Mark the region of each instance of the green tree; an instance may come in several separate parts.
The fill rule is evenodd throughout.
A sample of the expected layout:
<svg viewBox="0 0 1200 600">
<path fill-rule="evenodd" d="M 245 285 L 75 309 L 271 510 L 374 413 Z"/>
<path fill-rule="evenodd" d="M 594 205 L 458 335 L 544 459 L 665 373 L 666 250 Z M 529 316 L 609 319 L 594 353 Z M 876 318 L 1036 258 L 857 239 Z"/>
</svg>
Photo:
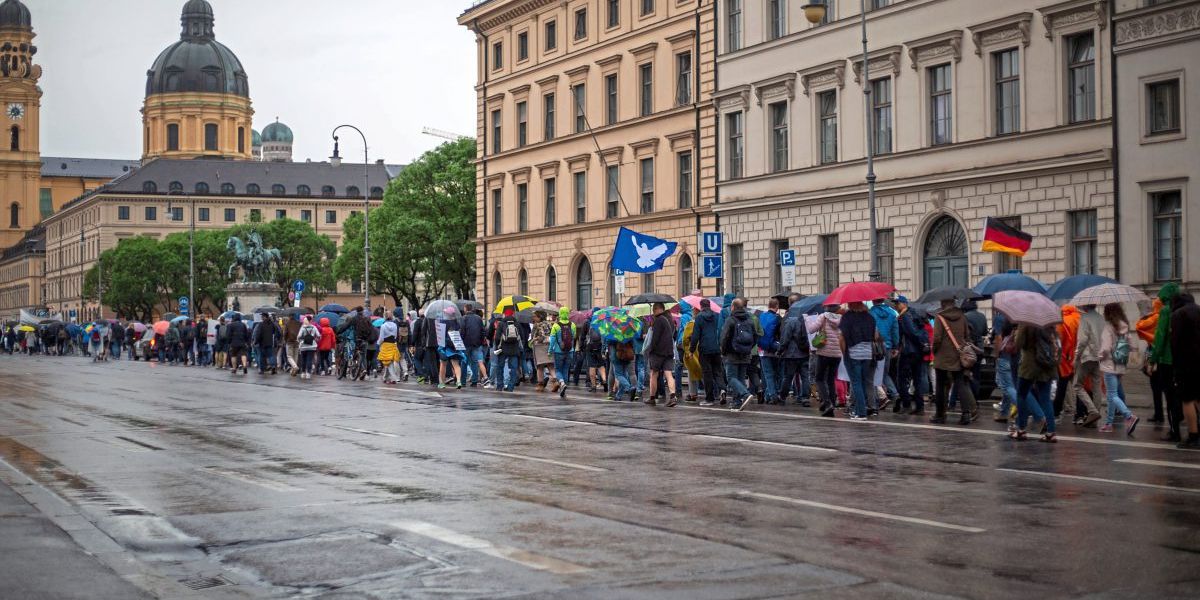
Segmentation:
<svg viewBox="0 0 1200 600">
<path fill-rule="evenodd" d="M 97 297 L 98 285 L 103 275 L 103 303 L 121 315 L 146 320 L 151 319 L 157 306 L 171 306 L 171 296 L 174 292 L 174 279 L 181 268 L 186 272 L 187 256 L 185 251 L 181 260 L 178 254 L 164 249 L 163 244 L 152 238 L 143 236 L 122 240 L 117 246 L 102 253 L 100 260 L 85 274 L 84 296 L 93 300 Z"/>
<path fill-rule="evenodd" d="M 333 271 L 334 261 L 337 255 L 337 245 L 327 236 L 318 234 L 310 225 L 301 221 L 289 219 L 278 219 L 264 223 L 240 225 L 223 232 L 222 248 L 229 237 L 246 235 L 251 229 L 256 229 L 260 234 L 266 247 L 279 249 L 284 263 L 276 270 L 274 282 L 288 291 L 295 280 L 305 280 L 309 293 L 319 300 L 336 288 L 337 279 Z M 226 251 L 226 262 L 232 262 L 233 254 Z"/>
<path fill-rule="evenodd" d="M 196 307 L 195 314 L 207 313 L 212 314 L 218 313 L 225 304 L 226 297 L 225 289 L 229 281 L 227 270 L 233 259 L 226 246 L 229 235 L 225 230 L 197 230 L 194 237 L 195 295 L 192 301 Z M 188 233 L 176 233 L 168 236 L 162 241 L 163 250 L 181 258 L 181 267 L 179 271 L 171 273 L 175 297 L 187 295 L 189 288 L 188 255 Z"/>
</svg>

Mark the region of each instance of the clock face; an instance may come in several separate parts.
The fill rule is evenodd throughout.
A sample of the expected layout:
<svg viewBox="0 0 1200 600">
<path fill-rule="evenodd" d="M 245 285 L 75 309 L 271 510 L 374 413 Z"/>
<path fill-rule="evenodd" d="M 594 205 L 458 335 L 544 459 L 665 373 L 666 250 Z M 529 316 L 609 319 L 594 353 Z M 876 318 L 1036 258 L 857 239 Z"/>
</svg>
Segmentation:
<svg viewBox="0 0 1200 600">
<path fill-rule="evenodd" d="M 10 103 L 7 108 L 7 114 L 10 119 L 17 120 L 23 118 L 25 111 L 24 106 L 19 103 Z"/>
</svg>

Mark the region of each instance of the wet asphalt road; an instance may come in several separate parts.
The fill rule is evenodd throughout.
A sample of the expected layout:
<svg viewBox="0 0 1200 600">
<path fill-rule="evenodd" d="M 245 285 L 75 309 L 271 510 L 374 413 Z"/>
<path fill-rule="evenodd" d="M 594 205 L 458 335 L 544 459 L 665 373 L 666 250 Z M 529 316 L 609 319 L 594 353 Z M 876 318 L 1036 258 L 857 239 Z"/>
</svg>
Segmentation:
<svg viewBox="0 0 1200 600">
<path fill-rule="evenodd" d="M 1162 444 L 1151 426 L 1141 427 L 1136 438 L 1065 429 L 1058 445 L 1011 442 L 986 418 L 968 429 L 886 414 L 882 421 L 862 424 L 818 418 L 813 410 L 751 408 L 745 413 L 687 407 L 653 409 L 582 394 L 561 401 L 551 396 L 344 382 L 250 375 L 233 377 L 223 371 L 124 362 L 95 364 L 79 358 L 0 358 L 0 479 L 12 483 L 20 472 L 70 504 L 57 518 L 79 523 L 76 541 L 97 548 L 123 577 L 161 598 L 321 597 L 326 598 L 1013 598 L 1200 598 L 1200 455 Z"/>
</svg>

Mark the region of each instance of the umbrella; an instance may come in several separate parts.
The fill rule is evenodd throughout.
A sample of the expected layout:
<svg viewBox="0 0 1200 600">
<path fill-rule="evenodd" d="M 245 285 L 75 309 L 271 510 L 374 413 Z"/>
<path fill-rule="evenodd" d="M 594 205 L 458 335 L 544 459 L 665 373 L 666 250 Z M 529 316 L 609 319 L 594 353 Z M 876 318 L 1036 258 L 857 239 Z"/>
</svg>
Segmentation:
<svg viewBox="0 0 1200 600">
<path fill-rule="evenodd" d="M 455 316 L 452 318 L 458 318 L 461 314 L 458 307 L 454 302 L 447 300 L 435 300 L 428 304 L 422 313 L 428 318 L 435 319 L 446 319 L 445 309 L 449 308 L 453 309 Z"/>
<path fill-rule="evenodd" d="M 628 305 L 624 308 L 633 316 L 638 317 L 645 317 L 653 314 L 653 304 L 647 303 L 641 303 L 634 305 Z M 664 307 L 666 311 L 672 311 L 678 304 L 674 302 L 664 303 Z"/>
<path fill-rule="evenodd" d="M 36 328 L 32 326 L 28 325 L 20 325 L 18 328 L 19 331 L 24 332 L 31 332 L 36 331 Z"/>
<path fill-rule="evenodd" d="M 800 300 L 791 308 L 795 308 L 802 314 L 817 314 L 823 306 L 828 296 L 821 294 L 812 296 L 808 296 Z"/>
<path fill-rule="evenodd" d="M 336 327 L 340 322 L 340 315 L 336 313 L 330 312 L 321 312 L 316 315 L 315 321 L 319 324 L 321 319 L 329 319 L 330 325 L 332 327 Z"/>
<path fill-rule="evenodd" d="M 187 321 L 189 317 L 185 316 L 177 316 L 169 322 L 173 324 Z"/>
<path fill-rule="evenodd" d="M 880 298 L 885 298 L 895 291 L 894 286 L 880 282 L 855 282 L 843 285 L 833 291 L 824 301 L 826 305 L 839 304 L 845 304 L 855 302 L 865 302 Z"/>
<path fill-rule="evenodd" d="M 1062 316 L 1060 307 L 1041 292 L 1012 290 L 997 292 L 993 297 L 993 308 L 1002 313 L 1012 322 L 1040 327 L 1056 324 L 1062 322 Z"/>
<path fill-rule="evenodd" d="M 372 322 L 372 326 L 374 327 L 378 327 L 382 326 L 382 324 L 386 322 L 386 319 L 382 317 L 376 317 Z"/>
<path fill-rule="evenodd" d="M 71 323 L 66 326 L 68 334 L 73 337 L 78 336 L 82 329 L 80 326 L 74 323 Z M 145 327 L 143 324 L 143 330 Z"/>
<path fill-rule="evenodd" d="M 350 312 L 350 310 L 339 304 L 328 304 L 319 308 L 318 312 L 323 313 L 327 312 L 334 313 L 339 315 L 346 314 Z"/>
<path fill-rule="evenodd" d="M 605 340 L 619 343 L 633 340 L 642 329 L 642 324 L 640 319 L 632 315 L 625 309 L 610 308 L 599 311 L 592 317 L 592 326 Z"/>
<path fill-rule="evenodd" d="M 167 312 L 162 316 L 162 320 L 167 321 L 169 322 L 179 315 L 178 314 L 173 312 Z"/>
<path fill-rule="evenodd" d="M 1048 297 L 1056 301 L 1069 301 L 1083 290 L 1107 283 L 1117 283 L 1116 281 L 1107 277 L 1096 275 L 1084 274 L 1086 275 L 1073 275 L 1060 280 L 1051 285 L 1047 293 Z"/>
<path fill-rule="evenodd" d="M 1070 304 L 1077 306 L 1119 304 L 1128 303 L 1149 305 L 1150 300 L 1146 294 L 1135 288 L 1123 284 L 1109 283 L 1088 288 L 1075 295 Z"/>
<path fill-rule="evenodd" d="M 223 318 L 227 320 L 231 320 L 234 315 L 242 315 L 242 313 L 235 311 L 230 310 L 225 312 L 220 315 L 220 318 Z"/>
<path fill-rule="evenodd" d="M 689 295 L 684 297 L 680 301 L 681 303 L 685 303 L 692 307 L 695 310 L 700 310 L 700 301 L 706 298 L 700 295 Z M 720 304 L 715 304 L 716 308 L 720 308 Z"/>
<path fill-rule="evenodd" d="M 789 300 L 791 293 L 786 291 L 782 291 L 778 293 L 770 297 L 770 298 L 778 301 L 780 308 L 786 310 L 789 306 L 790 303 Z"/>
<path fill-rule="evenodd" d="M 551 315 L 557 316 L 560 307 L 557 303 L 544 301 L 536 304 L 533 309 L 535 311 Z"/>
<path fill-rule="evenodd" d="M 464 313 L 471 312 L 482 309 L 483 305 L 478 301 L 466 299 L 460 299 L 455 301 L 455 304 L 459 307 L 460 312 Z"/>
<path fill-rule="evenodd" d="M 280 308 L 273 306 L 264 305 L 255 308 L 252 312 L 255 314 L 265 315 L 269 314 L 273 315 L 281 312 Z"/>
<path fill-rule="evenodd" d="M 302 315 L 309 314 L 313 314 L 314 311 L 308 307 L 290 307 L 283 310 L 283 314 L 285 315 L 298 317 Z"/>
<path fill-rule="evenodd" d="M 534 307 L 537 303 L 536 299 L 521 295 L 515 295 L 501 299 L 492 312 L 496 314 L 502 314 L 506 308 L 512 308 L 517 312 Z"/>
<path fill-rule="evenodd" d="M 165 335 L 170 326 L 170 322 L 163 320 L 161 320 L 153 324 L 153 330 L 156 335 Z"/>
<path fill-rule="evenodd" d="M 587 323 L 591 316 L 590 311 L 574 311 L 569 316 L 569 320 L 577 326 L 581 326 Z"/>
<path fill-rule="evenodd" d="M 148 327 L 144 324 L 139 322 L 132 322 L 131 325 L 136 333 L 142 333 L 146 331 Z"/>
<path fill-rule="evenodd" d="M 958 300 L 977 299 L 981 297 L 973 290 L 967 288 L 954 286 L 943 286 L 926 292 L 915 302 L 918 304 L 935 304 L 945 300 Z"/>
<path fill-rule="evenodd" d="M 1038 281 L 1017 271 L 1010 271 L 1006 273 L 987 276 L 974 287 L 974 291 L 981 296 L 994 296 L 997 292 L 1006 291 L 1025 291 L 1045 294 L 1047 289 L 1045 285 Z"/>
<path fill-rule="evenodd" d="M 666 294 L 650 293 L 645 293 L 634 296 L 624 303 L 627 306 L 645 304 L 653 304 L 657 303 L 668 304 L 673 304 L 677 301 L 671 296 Z"/>
</svg>

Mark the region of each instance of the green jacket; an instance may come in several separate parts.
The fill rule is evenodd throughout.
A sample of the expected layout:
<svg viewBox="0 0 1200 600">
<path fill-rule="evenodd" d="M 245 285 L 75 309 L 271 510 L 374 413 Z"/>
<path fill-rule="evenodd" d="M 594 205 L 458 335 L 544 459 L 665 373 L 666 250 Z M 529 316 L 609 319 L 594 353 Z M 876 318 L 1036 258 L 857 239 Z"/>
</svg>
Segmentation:
<svg viewBox="0 0 1200 600">
<path fill-rule="evenodd" d="M 1170 343 L 1171 333 L 1170 326 L 1172 310 L 1171 309 L 1173 300 L 1180 294 L 1180 288 L 1177 283 L 1171 282 L 1166 284 L 1160 289 L 1158 297 L 1163 303 L 1155 334 L 1155 340 L 1150 355 L 1151 364 L 1173 365 Z"/>
</svg>

